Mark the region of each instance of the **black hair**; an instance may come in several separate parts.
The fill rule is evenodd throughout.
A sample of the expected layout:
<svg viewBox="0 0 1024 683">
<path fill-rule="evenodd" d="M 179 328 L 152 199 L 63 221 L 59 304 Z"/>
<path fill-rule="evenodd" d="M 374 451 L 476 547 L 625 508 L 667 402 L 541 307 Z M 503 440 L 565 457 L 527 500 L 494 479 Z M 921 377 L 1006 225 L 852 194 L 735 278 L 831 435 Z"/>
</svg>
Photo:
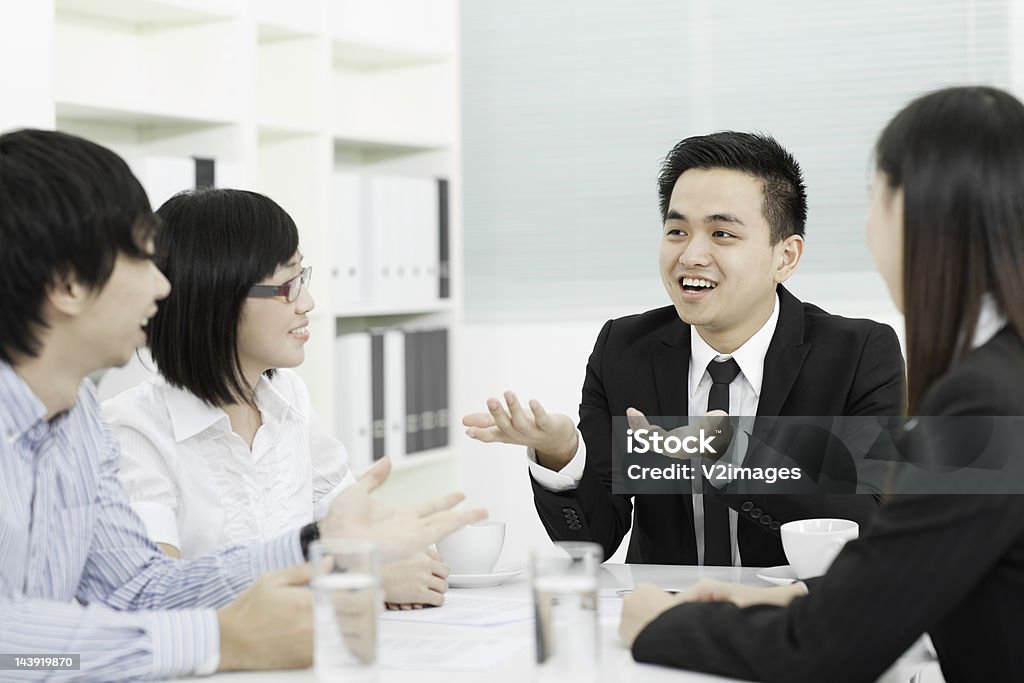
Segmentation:
<svg viewBox="0 0 1024 683">
<path fill-rule="evenodd" d="M 0 292 L 4 293 L 0 310 L 0 359 L 13 363 L 15 356 L 37 356 L 40 345 L 39 332 L 47 327 L 42 308 L 48 293 L 61 278 L 72 277 L 87 287 L 101 289 L 111 275 L 118 253 L 138 258 L 149 258 L 148 245 L 159 227 L 145 192 L 124 161 L 114 152 L 88 140 L 60 132 L 26 129 L 0 135 Z"/>
<path fill-rule="evenodd" d="M 279 266 L 286 264 L 298 250 L 298 231 L 292 218 L 273 200 L 256 192 L 224 189 L 203 189 L 177 194 L 156 211 L 164 223 L 156 242 L 156 262 L 171 283 L 172 291 L 148 324 L 149 348 L 161 374 L 171 385 L 186 389 L 210 405 L 252 402 L 253 389 L 243 375 L 237 348 L 239 322 L 250 287 L 271 276 Z"/>
<path fill-rule="evenodd" d="M 686 138 L 675 145 L 662 162 L 658 180 L 658 193 L 662 222 L 666 221 L 672 192 L 678 179 L 685 171 L 695 168 L 706 170 L 718 168 L 740 171 L 761 180 L 763 193 L 762 212 L 770 227 L 770 243 L 775 244 L 791 235 L 804 235 L 807 210 L 806 193 L 801 170 L 794 157 L 773 138 L 764 134 L 724 131 L 711 134 Z"/>
<path fill-rule="evenodd" d="M 904 189 L 903 297 L 906 316 L 909 412 L 914 415 L 927 388 L 970 348 L 985 292 L 991 293 L 1018 336 L 1024 339 L 1024 193 L 1024 105 L 1009 93 L 990 87 L 956 87 L 936 91 L 916 99 L 899 112 L 883 130 L 876 145 L 876 164 L 892 189 Z"/>
</svg>

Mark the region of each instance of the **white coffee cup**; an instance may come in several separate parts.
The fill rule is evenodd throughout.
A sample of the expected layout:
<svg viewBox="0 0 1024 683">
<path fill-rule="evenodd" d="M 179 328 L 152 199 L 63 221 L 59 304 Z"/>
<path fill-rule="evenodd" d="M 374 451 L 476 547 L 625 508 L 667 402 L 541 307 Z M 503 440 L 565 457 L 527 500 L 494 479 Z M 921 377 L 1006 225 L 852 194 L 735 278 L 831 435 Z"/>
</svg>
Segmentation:
<svg viewBox="0 0 1024 683">
<path fill-rule="evenodd" d="M 453 574 L 490 574 L 500 556 L 505 536 L 505 522 L 486 520 L 468 525 L 437 542 L 437 548 L 445 563 Z"/>
<path fill-rule="evenodd" d="M 858 538 L 859 525 L 851 520 L 828 518 L 818 518 L 792 521 L 781 526 L 780 530 L 784 552 L 797 577 L 801 579 L 813 578 L 825 574 L 835 558 L 847 541 Z"/>
</svg>

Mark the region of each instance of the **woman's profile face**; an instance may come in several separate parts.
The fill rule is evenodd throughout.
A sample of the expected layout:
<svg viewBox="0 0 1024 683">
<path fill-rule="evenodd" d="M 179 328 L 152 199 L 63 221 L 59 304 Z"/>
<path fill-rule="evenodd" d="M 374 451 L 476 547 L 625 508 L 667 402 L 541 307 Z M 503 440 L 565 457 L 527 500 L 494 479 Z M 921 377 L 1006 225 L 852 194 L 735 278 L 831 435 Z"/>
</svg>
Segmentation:
<svg viewBox="0 0 1024 683">
<path fill-rule="evenodd" d="M 295 301 L 289 303 L 284 296 L 265 298 L 248 298 L 244 303 L 238 331 L 238 353 L 241 364 L 246 373 L 254 375 L 272 368 L 289 368 L 299 366 L 304 360 L 304 346 L 309 339 L 308 314 L 314 307 L 314 300 L 304 285 Z M 302 269 L 301 254 L 297 252 L 289 262 L 278 267 L 272 276 L 257 284 L 280 285 L 300 275 Z"/>
<path fill-rule="evenodd" d="M 885 281 L 893 301 L 898 309 L 903 313 L 903 219 L 904 193 L 902 188 L 891 188 L 887 175 L 877 170 L 871 184 L 869 209 L 867 215 L 865 229 L 867 245 L 877 269 Z"/>
</svg>

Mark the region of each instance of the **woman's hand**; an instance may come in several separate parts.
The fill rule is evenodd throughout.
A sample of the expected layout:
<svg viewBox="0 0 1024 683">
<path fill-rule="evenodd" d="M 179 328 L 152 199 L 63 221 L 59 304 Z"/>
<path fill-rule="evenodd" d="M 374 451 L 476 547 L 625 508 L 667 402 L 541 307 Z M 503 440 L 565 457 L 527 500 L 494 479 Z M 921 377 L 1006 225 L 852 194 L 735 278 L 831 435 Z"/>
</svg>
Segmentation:
<svg viewBox="0 0 1024 683">
<path fill-rule="evenodd" d="M 805 586 L 801 581 L 785 586 L 754 586 L 727 582 L 714 579 L 705 578 L 676 594 L 677 602 L 731 602 L 741 608 L 756 604 L 786 606 L 796 597 L 808 594 Z"/>
<path fill-rule="evenodd" d="M 447 578 L 451 572 L 434 549 L 429 549 L 412 556 L 405 560 L 384 565 L 382 569 L 382 580 L 385 602 L 389 609 L 411 609 L 427 606 L 441 606 L 444 601 L 444 595 L 448 589 Z"/>
</svg>

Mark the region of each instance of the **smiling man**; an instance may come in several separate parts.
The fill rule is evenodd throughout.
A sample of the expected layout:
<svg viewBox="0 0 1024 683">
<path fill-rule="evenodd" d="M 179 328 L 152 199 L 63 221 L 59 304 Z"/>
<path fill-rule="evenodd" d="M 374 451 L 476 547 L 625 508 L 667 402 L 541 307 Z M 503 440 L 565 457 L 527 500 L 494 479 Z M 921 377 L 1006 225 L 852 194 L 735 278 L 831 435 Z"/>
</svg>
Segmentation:
<svg viewBox="0 0 1024 683">
<path fill-rule="evenodd" d="M 625 495 L 612 492 L 613 415 L 702 416 L 715 409 L 737 416 L 900 416 L 904 393 L 903 362 L 895 332 L 884 324 L 835 316 L 797 299 L 781 285 L 796 271 L 804 248 L 806 200 L 801 172 L 794 158 L 771 137 L 739 132 L 724 132 L 681 140 L 666 157 L 657 183 L 663 228 L 659 257 L 661 278 L 673 305 L 605 323 L 586 367 L 578 431 L 569 416 L 548 414 L 536 400 L 523 407 L 512 392 L 505 393 L 506 406 L 489 398 L 488 412 L 466 416 L 467 435 L 482 441 L 527 445 L 537 510 L 552 540 L 588 540 L 601 543 L 608 558 L 633 526 L 627 562 L 767 566 L 786 563 L 778 531 L 784 522 L 809 517 L 839 517 L 864 522 L 876 508 L 871 495 L 722 495 L 717 486 L 695 477 L 676 495 Z M 731 457 L 741 464 L 749 443 L 737 438 Z M 836 463 L 822 462 L 816 477 Z"/>
</svg>

